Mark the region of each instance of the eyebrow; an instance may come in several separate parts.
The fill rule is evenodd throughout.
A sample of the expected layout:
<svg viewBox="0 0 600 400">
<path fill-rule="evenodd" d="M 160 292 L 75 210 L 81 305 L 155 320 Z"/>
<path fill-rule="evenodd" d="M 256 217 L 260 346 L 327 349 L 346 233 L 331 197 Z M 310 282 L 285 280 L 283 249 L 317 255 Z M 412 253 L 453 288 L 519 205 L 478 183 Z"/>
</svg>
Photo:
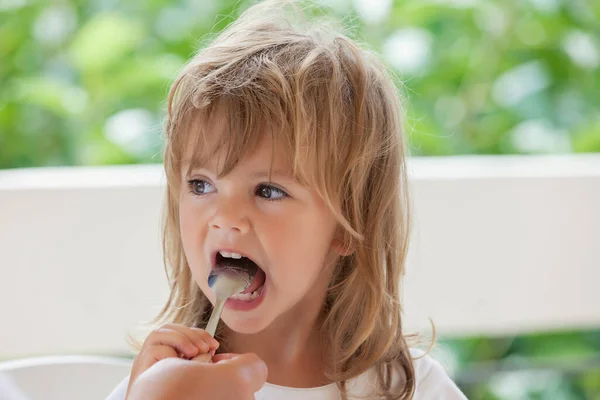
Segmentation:
<svg viewBox="0 0 600 400">
<path fill-rule="evenodd" d="M 276 169 L 275 169 L 271 171 L 260 171 L 252 172 L 249 176 L 256 179 L 259 178 L 268 178 L 269 176 L 285 178 L 291 178 L 290 175 Z"/>
<path fill-rule="evenodd" d="M 270 171 L 255 171 L 249 174 L 249 177 L 253 179 L 269 178 L 269 176 L 292 180 L 294 180 L 290 174 L 278 169 L 274 169 Z M 204 167 L 200 167 L 202 168 L 193 169 L 189 172 L 192 173 L 196 172 L 200 170 L 205 170 L 213 174 L 215 173 L 212 169 Z"/>
</svg>

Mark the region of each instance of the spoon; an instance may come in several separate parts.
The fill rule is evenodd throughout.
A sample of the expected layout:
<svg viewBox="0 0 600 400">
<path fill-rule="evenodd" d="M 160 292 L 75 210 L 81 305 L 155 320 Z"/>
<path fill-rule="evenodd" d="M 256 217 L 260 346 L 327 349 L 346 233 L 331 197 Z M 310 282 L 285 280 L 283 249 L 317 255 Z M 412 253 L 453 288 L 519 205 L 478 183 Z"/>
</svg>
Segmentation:
<svg viewBox="0 0 600 400">
<path fill-rule="evenodd" d="M 212 270 L 208 278 L 208 285 L 216 295 L 216 302 L 207 325 L 205 329 L 213 338 L 220 318 L 226 301 L 229 297 L 242 292 L 249 287 L 257 271 L 256 265 L 251 265 L 246 268 L 233 265 L 229 265 L 217 268 Z"/>
</svg>

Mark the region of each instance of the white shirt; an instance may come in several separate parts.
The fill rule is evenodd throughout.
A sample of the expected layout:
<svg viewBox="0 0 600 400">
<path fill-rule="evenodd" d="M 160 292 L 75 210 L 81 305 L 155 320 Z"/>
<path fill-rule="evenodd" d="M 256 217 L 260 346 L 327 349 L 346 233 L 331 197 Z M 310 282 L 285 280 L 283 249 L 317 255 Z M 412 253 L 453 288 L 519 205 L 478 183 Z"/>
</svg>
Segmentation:
<svg viewBox="0 0 600 400">
<path fill-rule="evenodd" d="M 11 377 L 10 375 L 0 373 L 0 400 L 30 400 L 19 388 Z"/>
<path fill-rule="evenodd" d="M 462 400 L 467 399 L 445 372 L 444 368 L 434 359 L 419 350 L 411 349 L 411 354 L 414 358 L 421 357 L 414 361 L 416 388 L 414 400 Z M 255 395 L 255 400 L 340 400 L 340 393 L 335 383 L 320 387 L 312 388 L 292 388 L 266 383 Z M 356 397 L 368 395 L 374 382 L 375 373 L 372 369 L 348 381 L 347 386 L 349 400 Z M 108 396 L 107 400 L 125 400 L 129 377 L 127 378 Z"/>
</svg>

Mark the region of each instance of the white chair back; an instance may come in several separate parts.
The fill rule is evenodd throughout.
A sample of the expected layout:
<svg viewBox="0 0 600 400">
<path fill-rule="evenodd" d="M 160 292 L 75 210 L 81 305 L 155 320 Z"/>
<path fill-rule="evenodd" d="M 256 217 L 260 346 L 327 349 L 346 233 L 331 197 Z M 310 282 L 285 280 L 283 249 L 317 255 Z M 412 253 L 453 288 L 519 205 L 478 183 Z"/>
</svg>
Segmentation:
<svg viewBox="0 0 600 400">
<path fill-rule="evenodd" d="M 125 358 L 83 356 L 51 356 L 47 357 L 28 358 L 0 363 L 0 400 L 101 400 L 106 398 L 111 392 L 129 373 L 133 361 Z"/>
</svg>

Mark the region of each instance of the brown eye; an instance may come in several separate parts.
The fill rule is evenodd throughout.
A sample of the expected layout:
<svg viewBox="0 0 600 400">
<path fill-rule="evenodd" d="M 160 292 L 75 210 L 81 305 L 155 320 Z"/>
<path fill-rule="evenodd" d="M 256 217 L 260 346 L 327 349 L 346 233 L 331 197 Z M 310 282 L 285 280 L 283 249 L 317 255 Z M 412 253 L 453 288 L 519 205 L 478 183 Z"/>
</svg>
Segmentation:
<svg viewBox="0 0 600 400">
<path fill-rule="evenodd" d="M 261 197 L 267 200 L 280 200 L 289 196 L 286 192 L 276 187 L 268 185 L 260 185 L 257 190 L 256 194 Z"/>
<path fill-rule="evenodd" d="M 190 187 L 190 191 L 195 194 L 199 195 L 209 193 L 215 190 L 214 189 L 214 188 L 211 184 L 204 180 L 192 180 L 188 182 L 188 183 Z"/>
<path fill-rule="evenodd" d="M 260 195 L 261 197 L 270 198 L 271 196 L 271 188 L 264 186 L 259 189 Z"/>
</svg>

